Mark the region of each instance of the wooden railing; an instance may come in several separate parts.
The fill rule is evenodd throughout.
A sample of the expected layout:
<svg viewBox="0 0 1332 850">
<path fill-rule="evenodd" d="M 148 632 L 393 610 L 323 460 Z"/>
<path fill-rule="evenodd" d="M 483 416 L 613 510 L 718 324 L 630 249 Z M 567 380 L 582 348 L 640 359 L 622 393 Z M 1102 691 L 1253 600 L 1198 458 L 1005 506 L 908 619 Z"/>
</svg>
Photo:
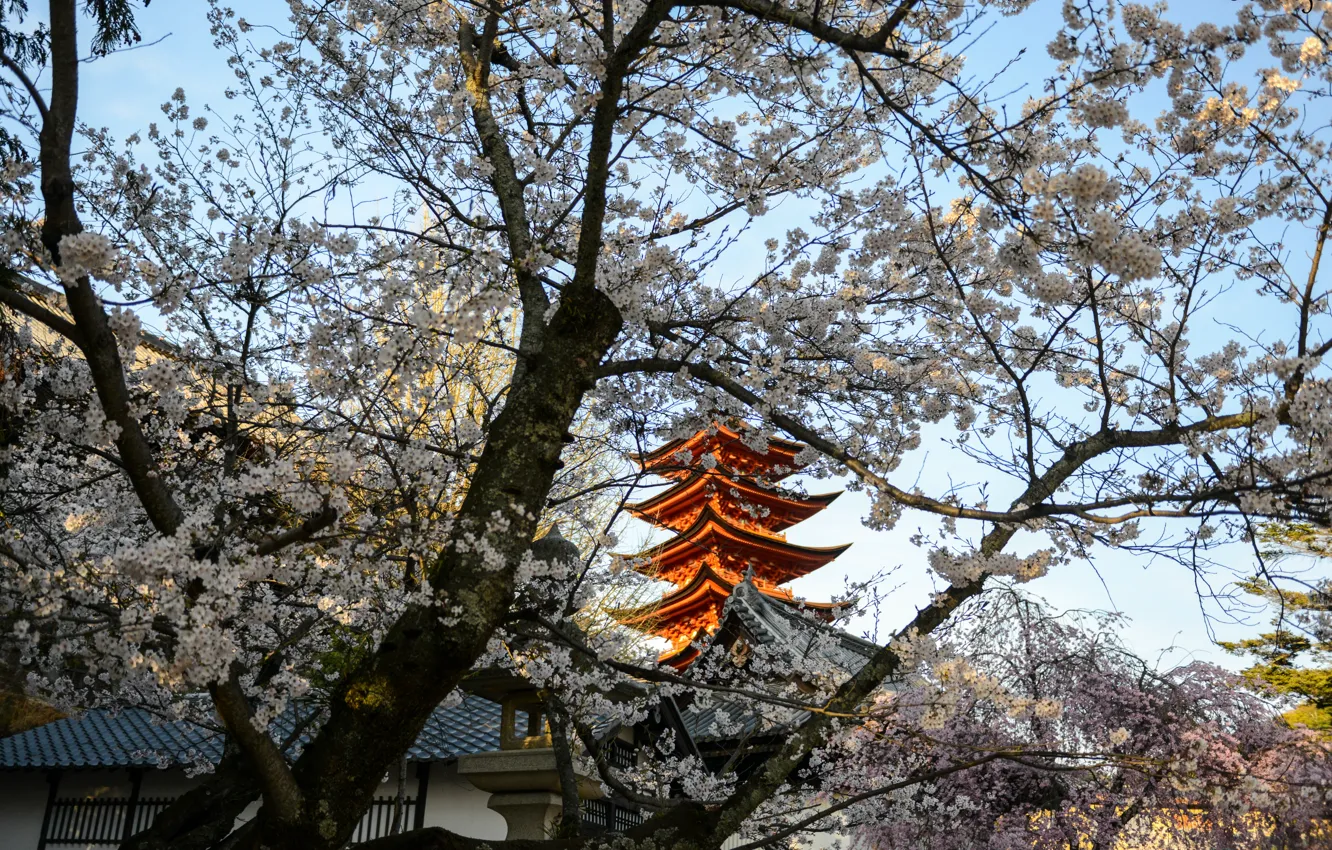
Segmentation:
<svg viewBox="0 0 1332 850">
<path fill-rule="evenodd" d="M 69 846 L 116 846 L 129 837 L 150 827 L 158 814 L 173 802 L 173 798 L 132 798 L 109 797 L 89 799 L 55 799 L 52 803 L 37 850 Z M 389 835 L 393 821 L 395 797 L 377 797 L 356 828 L 351 843 L 361 842 Z M 417 802 L 415 797 L 405 797 L 404 801 L 401 831 L 413 829 Z M 130 829 L 126 830 L 127 821 L 132 819 Z"/>
<path fill-rule="evenodd" d="M 606 832 L 621 833 L 644 822 L 646 818 L 644 814 L 606 800 L 587 800 L 582 803 L 581 821 L 586 831 L 592 834 L 597 834 Z"/>
<path fill-rule="evenodd" d="M 140 798 L 132 802 L 130 798 L 96 798 L 92 799 L 57 799 L 53 801 L 44 833 L 38 846 L 42 848 L 67 844 L 116 846 L 129 836 L 148 828 L 158 814 L 172 802 L 172 798 Z M 132 816 L 132 820 L 127 831 L 127 822 Z"/>
<path fill-rule="evenodd" d="M 378 797 L 373 800 L 371 807 L 358 824 L 351 840 L 353 844 L 389 835 L 394 819 L 395 797 Z M 413 829 L 415 812 L 417 802 L 415 797 L 404 797 L 400 833 Z"/>
</svg>

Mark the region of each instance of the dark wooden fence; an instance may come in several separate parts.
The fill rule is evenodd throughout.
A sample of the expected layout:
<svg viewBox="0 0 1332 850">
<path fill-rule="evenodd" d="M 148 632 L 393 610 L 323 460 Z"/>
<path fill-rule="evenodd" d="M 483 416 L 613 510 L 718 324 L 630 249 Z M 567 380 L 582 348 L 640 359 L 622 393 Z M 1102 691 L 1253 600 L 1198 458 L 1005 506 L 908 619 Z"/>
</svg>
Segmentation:
<svg viewBox="0 0 1332 850">
<path fill-rule="evenodd" d="M 374 799 L 371 807 L 363 817 L 353 834 L 351 843 L 357 843 L 389 835 L 394 818 L 395 797 L 380 797 Z M 413 821 L 417 802 L 415 797 L 404 797 L 403 810 L 400 832 L 410 831 L 414 825 Z"/>
<path fill-rule="evenodd" d="M 38 849 L 69 846 L 116 846 L 129 836 L 147 829 L 161 811 L 173 802 L 172 798 L 131 798 L 111 797 L 92 799 L 54 799 Z M 606 800 L 587 800 L 582 804 L 582 821 L 590 833 L 623 832 L 643 822 L 644 814 Z M 351 841 L 357 843 L 389 835 L 394 816 L 395 797 L 378 797 L 357 826 Z M 402 831 L 413 829 L 417 804 L 416 797 L 405 797 L 403 806 Z M 132 819 L 130 830 L 126 830 L 127 820 Z"/>
<path fill-rule="evenodd" d="M 642 813 L 616 804 L 607 800 L 587 800 L 582 803 L 582 823 L 587 832 L 594 834 L 607 832 L 620 833 L 640 824 L 646 819 Z"/>
<path fill-rule="evenodd" d="M 159 812 L 173 801 L 169 798 L 140 798 L 132 802 L 130 798 L 98 798 L 94 799 L 57 799 L 53 801 L 39 848 L 64 844 L 117 846 L 127 837 L 148 828 Z M 132 822 L 127 832 L 127 822 L 132 816 Z"/>
<path fill-rule="evenodd" d="M 127 837 L 147 829 L 161 811 L 173 802 L 173 798 L 129 798 L 110 797 L 93 799 L 54 799 L 37 850 L 68 846 L 117 846 Z M 374 800 L 371 807 L 356 828 L 352 842 L 360 842 L 388 835 L 393 821 L 395 797 L 379 797 Z M 401 832 L 412 829 L 417 802 L 415 797 L 405 797 Z M 132 818 L 130 829 L 126 830 L 127 821 Z"/>
</svg>

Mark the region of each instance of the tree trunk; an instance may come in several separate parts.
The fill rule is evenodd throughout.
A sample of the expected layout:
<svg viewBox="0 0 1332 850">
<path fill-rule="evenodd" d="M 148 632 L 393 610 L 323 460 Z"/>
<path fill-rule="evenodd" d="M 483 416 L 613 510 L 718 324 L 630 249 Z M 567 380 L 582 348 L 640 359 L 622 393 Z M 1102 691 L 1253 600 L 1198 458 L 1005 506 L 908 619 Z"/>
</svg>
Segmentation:
<svg viewBox="0 0 1332 850">
<path fill-rule="evenodd" d="M 407 760 L 405 752 L 399 760 L 397 783 L 392 822 L 389 835 L 398 835 L 402 830 L 404 814 L 405 792 L 407 773 Z"/>
</svg>

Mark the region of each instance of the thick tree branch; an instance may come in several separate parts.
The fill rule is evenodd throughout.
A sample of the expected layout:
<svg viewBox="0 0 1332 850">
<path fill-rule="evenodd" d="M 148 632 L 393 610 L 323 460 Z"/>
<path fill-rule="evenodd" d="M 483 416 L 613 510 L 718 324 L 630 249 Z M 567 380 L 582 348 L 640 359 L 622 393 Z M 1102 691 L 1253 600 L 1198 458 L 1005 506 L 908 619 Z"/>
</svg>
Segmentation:
<svg viewBox="0 0 1332 850">
<path fill-rule="evenodd" d="M 239 681 L 238 671 L 234 669 L 226 680 L 210 686 L 210 695 L 232 738 L 245 753 L 258 778 L 259 783 L 263 790 L 265 804 L 281 821 L 294 822 L 300 817 L 302 794 L 279 747 L 265 730 L 256 729 L 248 700 Z"/>
<path fill-rule="evenodd" d="M 611 158 L 616 126 L 620 116 L 620 98 L 630 65 L 649 44 L 653 33 L 661 22 L 665 20 L 674 4 L 674 0 L 652 0 L 606 61 L 605 79 L 593 115 L 583 195 L 583 213 L 570 291 L 577 289 L 588 291 L 594 290 L 596 267 L 602 248 Z"/>
<path fill-rule="evenodd" d="M 805 758 L 825 739 L 836 713 L 853 713 L 882 683 L 902 672 L 902 659 L 892 647 L 896 641 L 930 633 L 947 620 L 959 606 L 982 591 L 988 576 L 983 574 L 975 580 L 945 589 L 849 680 L 843 684 L 825 706 L 829 713 L 812 714 L 759 769 L 743 782 L 712 816 L 709 842 L 718 845 L 739 830 L 746 819 L 791 778 Z M 1147 432 L 1100 432 L 1072 445 L 1013 501 L 1010 511 L 1045 500 L 1086 463 L 1101 454 L 1124 445 L 1164 445 L 1178 440 L 1185 427 Z M 1003 550 L 1020 526 L 1006 521 L 997 525 L 982 538 L 979 550 L 984 556 L 993 556 Z M 779 414 L 773 419 L 795 437 L 821 449 L 825 446 L 844 458 L 848 454 L 794 420 Z M 700 367 L 700 373 L 709 377 L 710 382 L 749 396 L 757 408 L 758 399 L 753 393 L 709 367 Z M 1217 417 L 1208 428 L 1221 429 L 1220 421 L 1230 422 L 1230 417 Z M 1234 420 L 1240 424 L 1248 422 L 1247 414 L 1239 414 Z M 677 371 L 686 364 L 676 364 L 670 371 Z"/>
<path fill-rule="evenodd" d="M 232 832 L 236 819 L 259 794 L 259 786 L 247 760 L 233 740 L 228 739 L 225 745 L 222 760 L 212 774 L 176 800 L 154 818 L 150 828 L 137 834 L 122 846 L 122 850 L 211 850 Z"/>
<path fill-rule="evenodd" d="M 3 276 L 8 279 L 0 283 L 0 304 L 41 323 L 68 340 L 78 347 L 80 337 L 77 327 L 67 319 L 37 303 L 15 288 L 11 287 L 10 281 L 13 277 L 12 273 L 4 269 Z"/>
<path fill-rule="evenodd" d="M 743 12 L 765 21 L 787 25 L 845 50 L 881 55 L 904 61 L 910 57 L 910 53 L 902 49 L 888 46 L 888 42 L 915 0 L 903 3 L 879 30 L 868 36 L 842 30 L 816 19 L 813 15 L 766 0 L 686 0 L 680 5 L 702 7 L 728 8 Z"/>
<path fill-rule="evenodd" d="M 974 760 L 958 763 L 916 775 L 900 781 L 882 786 L 842 799 L 821 808 L 813 814 L 758 840 L 736 846 L 731 850 L 757 850 L 800 832 L 837 812 L 871 799 L 942 778 L 960 772 L 981 766 L 1002 757 L 1001 753 L 993 753 Z"/>
<path fill-rule="evenodd" d="M 291 545 L 305 541 L 321 531 L 333 525 L 338 515 L 337 509 L 326 505 L 320 512 L 308 518 L 299 525 L 284 531 L 274 536 L 264 538 L 256 548 L 256 553 L 262 556 L 272 555 Z"/>
<path fill-rule="evenodd" d="M 78 332 L 72 339 L 84 354 L 104 414 L 119 429 L 115 442 L 136 495 L 157 532 L 172 536 L 181 523 L 183 516 L 157 466 L 156 458 L 136 416 L 132 416 L 129 394 L 117 342 L 90 278 L 86 275 L 66 285 L 66 300 Z M 50 6 L 52 91 L 49 111 L 40 134 L 41 189 L 46 209 L 41 239 L 53 258 L 59 263 L 61 239 L 83 231 L 76 209 L 70 155 L 78 98 L 77 10 L 75 0 L 52 0 Z"/>
<path fill-rule="evenodd" d="M 775 694 L 705 681 L 700 679 L 688 678 L 661 668 L 644 667 L 612 658 L 602 658 L 600 654 L 581 640 L 546 617 L 533 613 L 523 614 L 543 626 L 551 635 L 585 657 L 639 680 L 664 684 L 682 685 L 692 689 L 725 693 L 793 710 L 816 713 L 826 713 L 822 706 L 783 697 Z M 863 715 L 856 714 L 840 716 L 850 717 Z"/>
<path fill-rule="evenodd" d="M 524 317 L 520 347 L 523 352 L 533 354 L 540 350 L 545 314 L 549 304 L 543 285 L 534 273 L 535 258 L 524 197 L 524 188 L 517 175 L 514 161 L 491 106 L 489 86 L 489 65 L 493 52 L 498 13 L 492 11 L 480 39 L 470 22 L 460 26 L 459 39 L 460 55 L 466 72 L 468 89 L 472 96 L 472 114 L 484 155 L 492 168 L 491 182 L 503 216 L 513 270 L 519 285 Z M 521 359 L 518 368 L 525 368 Z"/>
<path fill-rule="evenodd" d="M 709 365 L 669 359 L 644 358 L 607 363 L 597 372 L 604 377 L 644 372 L 673 373 L 685 370 L 694 378 L 724 391 L 731 396 L 761 412 L 792 436 L 844 465 L 864 481 L 902 505 L 944 516 L 998 523 L 1018 523 L 1058 515 L 1084 515 L 1088 510 L 1123 506 L 1141 501 L 1172 502 L 1205 497 L 1209 494 L 1218 497 L 1229 491 L 1210 490 L 1200 494 L 1145 495 L 1142 499 L 1102 500 L 1089 504 L 1058 504 L 1045 502 L 1056 490 L 1041 494 L 1040 498 L 1020 500 L 1009 510 L 999 511 L 961 506 L 897 487 L 847 450 L 790 416 L 768 409 L 760 396 L 721 370 Z M 1211 416 L 1189 424 L 1142 430 L 1120 430 L 1112 428 L 1098 431 L 1067 447 L 1062 457 L 1052 464 L 1049 471 L 1075 470 L 1096 457 L 1118 449 L 1178 445 L 1191 436 L 1253 426 L 1261 420 L 1258 413 L 1245 411 L 1234 414 Z"/>
<path fill-rule="evenodd" d="M 0 52 L 0 63 L 12 73 L 22 84 L 38 111 L 39 115 L 44 122 L 48 119 L 49 109 L 37 86 L 21 65 L 8 55 Z"/>
<path fill-rule="evenodd" d="M 548 709 L 548 718 L 561 794 L 561 814 L 555 833 L 556 837 L 577 838 L 582 834 L 581 807 L 577 776 L 574 768 L 572 743 L 570 734 L 571 716 L 561 701 L 553 694 L 548 694 L 545 701 Z"/>
<path fill-rule="evenodd" d="M 708 836 L 704 846 L 719 846 L 742 827 L 746 819 L 787 782 L 807 756 L 825 739 L 833 719 L 832 714 L 813 714 L 786 738 L 781 747 L 744 781 L 718 809 L 709 813 Z M 848 713 L 856 711 L 862 702 L 883 682 L 901 672 L 902 660 L 890 644 L 882 649 L 853 676 L 844 683 L 825 707 L 833 713 Z M 983 579 L 960 586 L 953 586 L 941 593 L 904 628 L 897 632 L 895 639 L 918 635 L 927 635 L 948 619 L 961 604 L 982 590 Z"/>
</svg>

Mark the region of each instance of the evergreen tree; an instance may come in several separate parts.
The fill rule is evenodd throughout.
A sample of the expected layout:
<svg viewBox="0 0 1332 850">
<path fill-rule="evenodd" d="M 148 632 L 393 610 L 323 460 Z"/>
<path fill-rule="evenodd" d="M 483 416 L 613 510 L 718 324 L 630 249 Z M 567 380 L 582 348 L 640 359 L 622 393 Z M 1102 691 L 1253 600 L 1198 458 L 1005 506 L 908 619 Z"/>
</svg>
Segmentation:
<svg viewBox="0 0 1332 850">
<path fill-rule="evenodd" d="M 1220 644 L 1230 653 L 1255 658 L 1255 663 L 1244 671 L 1246 676 L 1264 683 L 1279 692 L 1302 698 L 1304 702 L 1286 715 L 1288 721 L 1316 728 L 1332 729 L 1332 580 L 1321 578 L 1292 588 L 1261 574 L 1241 583 L 1242 590 L 1264 601 L 1273 613 L 1271 630 L 1252 638 Z M 1308 523 L 1268 524 L 1260 533 L 1260 539 L 1268 547 L 1263 557 L 1280 560 L 1303 555 L 1321 559 L 1332 557 L 1332 530 Z"/>
</svg>

